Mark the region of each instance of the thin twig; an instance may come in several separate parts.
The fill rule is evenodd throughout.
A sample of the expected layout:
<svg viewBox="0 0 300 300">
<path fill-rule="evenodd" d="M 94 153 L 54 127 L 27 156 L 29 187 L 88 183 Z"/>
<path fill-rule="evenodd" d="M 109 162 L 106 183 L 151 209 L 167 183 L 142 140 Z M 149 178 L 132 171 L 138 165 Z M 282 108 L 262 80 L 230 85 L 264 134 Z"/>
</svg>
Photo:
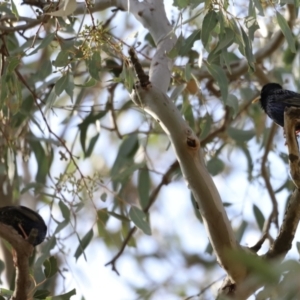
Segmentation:
<svg viewBox="0 0 300 300">
<path fill-rule="evenodd" d="M 273 206 L 272 211 L 266 223 L 268 226 L 265 227 L 265 229 L 264 233 L 268 232 L 270 228 L 271 222 L 272 220 L 278 229 L 279 226 L 278 223 L 278 204 L 275 195 L 274 191 L 270 182 L 270 178 L 269 173 L 266 166 L 268 155 L 271 150 L 272 146 L 273 139 L 276 132 L 277 126 L 274 122 L 270 129 L 270 131 L 262 160 L 261 167 L 261 173 L 263 178 Z"/>
<path fill-rule="evenodd" d="M 216 283 L 226 277 L 225 276 L 224 274 L 223 276 L 222 276 L 216 280 L 212 282 L 204 288 L 196 295 L 190 296 L 187 298 L 184 299 L 186 300 L 190 300 L 194 298 L 195 297 L 199 297 L 205 293 L 208 289 Z"/>
<path fill-rule="evenodd" d="M 91 3 L 88 2 L 90 1 L 85 0 L 86 6 L 86 8 L 91 18 L 92 26 L 93 24 L 93 29 L 94 29 L 96 28 L 94 19 L 93 14 L 90 8 Z"/>
<path fill-rule="evenodd" d="M 69 149 L 66 144 L 64 140 L 58 136 L 55 132 L 53 132 L 49 124 L 48 123 L 46 118 L 41 107 L 41 106 L 38 101 L 39 98 L 35 93 L 29 86 L 26 81 L 17 69 L 15 71 L 17 75 L 21 82 L 22 82 L 32 95 L 35 103 L 37 107 L 40 112 L 42 117 L 49 132 L 51 134 L 56 138 L 65 149 L 69 155 L 73 163 L 81 178 L 92 203 L 93 203 L 94 208 L 96 209 L 96 207 L 92 198 L 92 196 L 89 191 L 89 188 L 85 180 L 85 177 L 81 171 L 75 159 L 73 154 Z"/>
<path fill-rule="evenodd" d="M 20 16 L 18 20 L 13 16 L 9 16 L 9 17 L 9 20 L 16 22 L 16 21 L 25 21 L 27 24 L 12 27 L 8 26 L 4 26 L 0 25 L 0 31 L 7 33 L 19 31 L 24 31 L 32 28 L 38 25 L 38 24 L 45 23 L 50 19 L 50 16 L 46 15 L 44 15 L 44 16 L 38 19 L 33 19 Z M 4 22 L 6 21 L 5 17 L 8 17 L 8 16 L 6 16 L 0 18 L 0 23 Z"/>
<path fill-rule="evenodd" d="M 272 187 L 269 178 L 269 174 L 266 166 L 268 155 L 270 151 L 272 146 L 272 142 L 275 134 L 277 125 L 274 122 L 271 127 L 270 131 L 266 145 L 264 154 L 262 159 L 261 168 L 261 173 L 263 178 L 265 182 L 266 187 L 270 196 L 273 207 L 271 212 L 268 218 L 265 220 L 264 225 L 262 230 L 262 234 L 261 238 L 257 241 L 255 245 L 254 245 L 248 248 L 251 250 L 257 252 L 259 251 L 264 242 L 267 238 L 272 242 L 272 239 L 269 233 L 270 228 L 273 220 L 278 229 L 278 204 Z"/>
<path fill-rule="evenodd" d="M 114 127 L 114 130 L 119 138 L 122 139 L 123 139 L 123 135 L 120 132 L 118 128 L 114 106 L 114 93 L 117 86 L 117 84 L 114 84 L 108 88 L 108 92 L 110 93 L 109 99 L 107 104 L 107 108 L 109 108 L 111 112 L 112 119 Z"/>
<path fill-rule="evenodd" d="M 230 109 L 227 105 L 225 108 L 225 113 L 223 118 L 222 125 L 218 128 L 212 132 L 200 142 L 202 147 L 207 144 L 211 142 L 214 138 L 218 136 L 222 133 L 225 132 L 231 123 L 232 119 L 230 111 Z"/>
<path fill-rule="evenodd" d="M 179 168 L 179 164 L 177 160 L 172 163 L 172 164 L 162 178 L 160 183 L 159 184 L 152 192 L 149 198 L 149 202 L 147 206 L 142 210 L 146 213 L 147 213 L 152 205 L 155 201 L 159 192 L 164 185 L 168 185 L 171 181 L 171 177 L 175 170 Z M 123 252 L 126 247 L 127 244 L 132 236 L 136 231 L 137 227 L 135 225 L 128 233 L 126 237 L 123 242 L 121 247 L 117 253 L 110 261 L 105 264 L 105 266 L 112 265 L 112 270 L 116 272 L 119 276 L 119 273 L 116 268 L 116 262 Z"/>
</svg>

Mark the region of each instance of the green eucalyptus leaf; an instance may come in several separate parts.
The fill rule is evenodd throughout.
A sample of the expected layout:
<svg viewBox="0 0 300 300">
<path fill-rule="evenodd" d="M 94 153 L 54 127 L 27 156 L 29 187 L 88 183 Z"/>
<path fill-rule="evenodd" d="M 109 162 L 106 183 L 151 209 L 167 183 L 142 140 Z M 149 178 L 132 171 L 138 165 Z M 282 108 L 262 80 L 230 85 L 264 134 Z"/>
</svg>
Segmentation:
<svg viewBox="0 0 300 300">
<path fill-rule="evenodd" d="M 41 41 L 39 45 L 32 51 L 27 54 L 29 56 L 30 56 L 37 53 L 39 50 L 45 48 L 52 42 L 56 35 L 56 32 L 48 34 L 47 34 Z"/>
<path fill-rule="evenodd" d="M 118 153 L 113 166 L 111 170 L 111 176 L 113 177 L 119 175 L 119 174 L 124 167 L 126 167 L 127 169 L 129 163 L 132 164 L 134 156 L 139 147 L 139 144 L 137 135 L 133 134 L 134 135 L 131 135 L 127 138 L 123 140 L 122 144 L 120 145 Z"/>
<path fill-rule="evenodd" d="M 33 296 L 35 300 L 36 299 L 47 299 L 45 298 L 51 294 L 50 291 L 46 290 L 36 290 Z"/>
<path fill-rule="evenodd" d="M 221 32 L 219 36 L 219 41 L 215 49 L 213 50 L 217 51 L 221 50 L 221 49 L 229 47 L 233 42 L 234 40 L 234 33 L 232 29 L 228 27 L 227 26 L 224 30 L 224 32 Z"/>
<path fill-rule="evenodd" d="M 294 54 L 296 51 L 295 40 L 293 36 L 292 32 L 285 18 L 277 11 L 276 14 L 277 20 L 280 27 L 288 43 L 290 49 Z"/>
<path fill-rule="evenodd" d="M 233 118 L 235 118 L 236 114 L 237 114 L 239 109 L 239 105 L 238 100 L 236 96 L 232 94 L 229 94 L 227 99 L 226 101 L 226 105 L 227 105 L 233 108 Z"/>
<path fill-rule="evenodd" d="M 184 56 L 188 54 L 191 49 L 192 48 L 195 41 L 200 39 L 200 30 L 194 30 L 185 40 L 183 45 L 179 50 L 179 54 L 180 56 Z"/>
<path fill-rule="evenodd" d="M 243 236 L 248 225 L 248 223 L 247 222 L 243 220 L 238 228 L 235 233 L 236 239 L 240 244 L 241 241 Z"/>
<path fill-rule="evenodd" d="M 84 254 L 84 251 L 91 241 L 93 237 L 93 228 L 91 228 L 85 235 L 82 239 L 79 239 L 79 244 L 75 252 L 74 256 L 76 260 L 83 254 Z M 86 260 L 86 257 L 85 258 Z"/>
<path fill-rule="evenodd" d="M 143 168 L 139 170 L 138 177 L 138 183 L 139 201 L 141 206 L 144 210 L 148 205 L 149 203 L 150 185 L 151 181 L 150 180 L 149 171 L 147 168 Z"/>
<path fill-rule="evenodd" d="M 261 231 L 263 230 L 263 226 L 264 226 L 265 219 L 260 209 L 254 204 L 253 205 L 253 212 L 257 223 Z"/>
<path fill-rule="evenodd" d="M 264 16 L 264 12 L 261 2 L 261 0 L 253 0 L 255 6 L 258 11 L 260 16 Z"/>
<path fill-rule="evenodd" d="M 71 300 L 71 297 L 75 295 L 76 295 L 76 289 L 74 289 L 64 294 L 58 295 L 59 296 L 48 297 L 44 299 L 46 300 Z"/>
<path fill-rule="evenodd" d="M 216 176 L 217 175 L 223 171 L 225 167 L 225 165 L 223 161 L 217 157 L 214 157 L 208 161 L 207 164 L 207 168 L 209 172 L 212 176 Z"/>
<path fill-rule="evenodd" d="M 10 0 L 12 9 L 12 12 L 15 16 L 18 21 L 19 19 L 19 15 L 16 4 L 15 3 L 13 0 Z"/>
<path fill-rule="evenodd" d="M 248 64 L 253 71 L 255 68 L 255 61 L 252 48 L 252 44 L 243 28 L 241 26 L 242 37 L 244 42 L 245 48 L 245 55 L 247 59 L 248 63 Z"/>
<path fill-rule="evenodd" d="M 13 72 L 18 66 L 20 62 L 20 58 L 16 56 L 14 56 L 6 58 L 8 59 L 8 63 L 7 70 L 9 73 Z"/>
<path fill-rule="evenodd" d="M 69 52 L 67 50 L 64 50 L 60 51 L 56 58 L 52 63 L 55 67 L 64 67 L 68 65 L 69 63 Z"/>
<path fill-rule="evenodd" d="M 44 266 L 44 274 L 46 278 L 49 278 L 53 276 L 57 273 L 58 269 L 57 260 L 54 256 L 49 257 L 51 258 L 45 260 L 43 264 Z"/>
<path fill-rule="evenodd" d="M 201 33 L 201 37 L 202 43 L 205 48 L 207 47 L 208 41 L 212 31 L 216 26 L 218 23 L 218 15 L 214 10 L 210 10 L 205 16 L 203 20 Z"/>
<path fill-rule="evenodd" d="M 107 111 L 101 111 L 97 113 L 96 113 L 92 110 L 82 122 L 78 125 L 80 133 L 80 141 L 85 157 L 89 157 L 91 154 L 96 142 L 98 139 L 100 134 L 97 134 L 92 138 L 88 147 L 88 149 L 86 149 L 86 143 L 88 127 L 93 124 L 95 124 L 95 123 L 106 115 Z"/>
<path fill-rule="evenodd" d="M 208 64 L 207 66 L 208 70 L 213 77 L 217 82 L 219 86 L 221 93 L 223 101 L 226 102 L 228 95 L 228 80 L 225 71 L 220 66 L 213 64 Z"/>
<path fill-rule="evenodd" d="M 107 222 L 109 218 L 109 213 L 108 215 L 107 209 L 102 209 L 97 211 L 97 223 L 98 235 L 101 236 L 105 236 L 107 233 L 107 231 L 105 227 Z"/>
<path fill-rule="evenodd" d="M 231 127 L 228 129 L 228 133 L 230 137 L 238 142 L 246 142 L 252 139 L 255 135 L 255 131 L 253 130 L 247 130 L 239 129 Z"/>
<path fill-rule="evenodd" d="M 145 213 L 137 207 L 135 206 L 131 206 L 129 213 L 130 218 L 136 226 L 142 230 L 145 234 L 150 235 L 151 235 L 151 230 L 147 214 Z"/>
<path fill-rule="evenodd" d="M 112 216 L 121 221 L 123 221 L 130 222 L 130 221 L 126 216 L 122 215 L 119 214 L 112 211 L 107 211 L 107 214 Z"/>
<path fill-rule="evenodd" d="M 94 52 L 92 56 L 87 62 L 87 64 L 88 70 L 92 78 L 98 81 L 100 80 L 99 71 L 100 73 L 101 67 L 101 57 L 100 52 L 96 51 L 97 52 Z"/>
<path fill-rule="evenodd" d="M 55 87 L 55 92 L 57 96 L 58 96 L 65 90 L 67 86 L 69 81 L 68 78 L 68 74 L 65 74 L 56 82 Z"/>
<path fill-rule="evenodd" d="M 70 219 L 70 210 L 66 204 L 62 201 L 60 199 L 59 203 L 59 207 L 63 216 L 64 220 L 69 221 Z"/>
</svg>

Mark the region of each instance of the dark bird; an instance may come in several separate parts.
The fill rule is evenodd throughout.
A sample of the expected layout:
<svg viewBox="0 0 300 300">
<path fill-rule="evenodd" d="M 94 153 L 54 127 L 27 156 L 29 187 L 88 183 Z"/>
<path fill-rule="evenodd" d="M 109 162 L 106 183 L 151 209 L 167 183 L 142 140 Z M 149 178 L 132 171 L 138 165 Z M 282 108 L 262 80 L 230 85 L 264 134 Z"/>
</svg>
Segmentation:
<svg viewBox="0 0 300 300">
<path fill-rule="evenodd" d="M 283 89 L 281 85 L 276 83 L 269 83 L 264 85 L 261 91 L 261 95 L 251 102 L 260 102 L 262 108 L 265 112 L 274 122 L 283 127 L 284 125 L 284 111 L 286 107 L 300 107 L 300 94 L 295 92 Z M 300 130 L 297 126 L 296 131 Z"/>
<path fill-rule="evenodd" d="M 31 243 L 35 246 L 43 242 L 45 238 L 47 231 L 47 227 L 44 221 L 40 215 L 36 212 L 24 206 L 6 206 L 0 208 L 0 222 L 11 226 L 25 239 L 27 239 L 32 229 L 37 229 L 38 232 L 35 240 Z"/>
</svg>

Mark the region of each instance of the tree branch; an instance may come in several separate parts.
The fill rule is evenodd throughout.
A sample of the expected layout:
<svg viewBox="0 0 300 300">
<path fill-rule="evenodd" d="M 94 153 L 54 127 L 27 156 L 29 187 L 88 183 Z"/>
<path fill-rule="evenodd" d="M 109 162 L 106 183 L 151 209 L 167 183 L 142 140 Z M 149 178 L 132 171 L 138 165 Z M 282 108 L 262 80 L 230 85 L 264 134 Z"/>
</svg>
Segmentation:
<svg viewBox="0 0 300 300">
<path fill-rule="evenodd" d="M 228 273 L 233 281 L 238 281 L 245 276 L 246 271 L 244 267 L 233 262 L 232 258 L 228 257 L 228 251 L 240 249 L 240 245 L 236 242 L 235 237 L 218 192 L 214 183 L 205 166 L 202 152 L 198 138 L 184 120 L 174 104 L 168 96 L 155 86 L 151 86 L 144 89 L 137 85 L 131 96 L 136 105 L 141 107 L 160 123 L 162 127 L 169 137 L 177 156 L 181 169 L 189 187 L 192 191 L 195 198 L 198 203 L 200 211 L 212 245 L 216 254 L 218 261 L 221 265 Z"/>
<path fill-rule="evenodd" d="M 300 189 L 299 191 L 300 183 L 300 161 L 299 152 L 295 130 L 297 123 L 299 126 L 300 120 L 299 116 L 300 114 L 300 108 L 290 107 L 292 108 L 287 108 L 284 114 L 284 127 L 286 134 L 286 139 L 288 147 L 289 156 L 290 172 L 291 176 L 296 188 L 292 195 L 288 205 L 284 219 L 278 236 L 269 250 L 266 255 L 267 258 L 271 258 L 281 256 L 285 256 L 290 249 L 294 238 L 295 232 L 297 228 L 300 218 Z"/>
<path fill-rule="evenodd" d="M 300 192 L 298 185 L 300 182 L 300 164 L 299 151 L 295 131 L 296 125 L 299 125 L 300 121 L 299 114 L 300 116 L 300 108 L 290 107 L 292 108 L 287 108 L 284 114 L 284 127 L 286 134 L 286 139 L 288 147 L 291 175 L 294 182 L 297 187 L 293 193 L 289 201 L 284 218 L 277 237 L 266 254 L 261 257 L 268 260 L 277 258 L 279 261 L 282 260 L 291 248 L 295 233 L 299 223 L 300 217 Z M 252 283 L 248 282 L 248 283 L 237 288 L 234 298 L 239 300 L 246 299 L 262 286 L 262 284 L 258 282 Z"/>
<path fill-rule="evenodd" d="M 0 237 L 4 239 L 11 244 L 16 253 L 14 260 L 16 271 L 15 290 L 10 300 L 22 300 L 27 299 L 28 294 L 31 282 L 30 278 L 29 265 L 29 258 L 32 254 L 34 247 L 26 240 L 12 227 L 2 223 L 0 223 Z"/>
<path fill-rule="evenodd" d="M 158 45 L 155 57 L 159 57 L 161 61 L 159 65 L 164 66 L 168 65 L 168 73 L 164 72 L 160 69 L 152 62 L 150 70 L 150 80 L 152 85 L 143 87 L 137 83 L 131 95 L 131 98 L 135 104 L 143 109 L 159 122 L 171 141 L 181 168 L 184 177 L 196 200 L 212 245 L 218 261 L 226 271 L 234 283 L 243 280 L 246 275 L 246 270 L 244 266 L 235 263 L 232 258 L 228 256 L 228 251 L 235 251 L 242 248 L 237 242 L 224 208 L 219 194 L 213 181 L 205 166 L 203 155 L 198 138 L 182 117 L 176 106 L 166 94 L 166 84 L 168 85 L 170 80 L 169 65 L 169 59 L 166 55 L 161 53 L 162 49 L 166 52 L 176 40 L 170 34 L 171 28 L 165 14 L 164 7 L 154 0 L 152 6 L 139 14 L 140 19 L 147 18 L 141 21 L 153 36 L 154 40 Z M 151 15 L 152 19 L 148 20 Z"/>
<path fill-rule="evenodd" d="M 45 23 L 50 19 L 50 16 L 44 15 L 43 17 L 36 19 L 29 18 L 20 16 L 18 19 L 16 17 L 12 16 L 2 16 L 0 19 L 0 23 L 9 22 L 25 22 L 26 24 L 10 26 L 0 25 L 0 31 L 7 33 L 12 32 L 20 31 L 24 31 L 32 28 L 40 24 Z"/>
</svg>

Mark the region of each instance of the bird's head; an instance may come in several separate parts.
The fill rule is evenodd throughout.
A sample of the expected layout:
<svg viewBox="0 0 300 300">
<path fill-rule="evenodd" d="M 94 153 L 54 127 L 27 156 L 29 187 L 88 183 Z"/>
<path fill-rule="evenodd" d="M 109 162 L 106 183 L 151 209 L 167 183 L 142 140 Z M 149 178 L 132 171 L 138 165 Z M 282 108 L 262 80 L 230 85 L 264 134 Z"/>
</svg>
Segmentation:
<svg viewBox="0 0 300 300">
<path fill-rule="evenodd" d="M 282 88 L 282 86 L 280 84 L 276 83 L 269 83 L 265 85 L 264 85 L 261 91 L 261 98 L 263 98 L 267 96 L 277 90 L 281 90 Z"/>
<path fill-rule="evenodd" d="M 272 94 L 277 90 L 281 90 L 282 88 L 282 86 L 280 84 L 276 83 L 269 83 L 265 85 L 264 85 L 261 91 L 261 92 L 260 96 L 256 97 L 252 102 L 252 103 L 256 103 L 256 102 L 260 101 L 261 104 L 263 108 L 267 97 Z"/>
</svg>

